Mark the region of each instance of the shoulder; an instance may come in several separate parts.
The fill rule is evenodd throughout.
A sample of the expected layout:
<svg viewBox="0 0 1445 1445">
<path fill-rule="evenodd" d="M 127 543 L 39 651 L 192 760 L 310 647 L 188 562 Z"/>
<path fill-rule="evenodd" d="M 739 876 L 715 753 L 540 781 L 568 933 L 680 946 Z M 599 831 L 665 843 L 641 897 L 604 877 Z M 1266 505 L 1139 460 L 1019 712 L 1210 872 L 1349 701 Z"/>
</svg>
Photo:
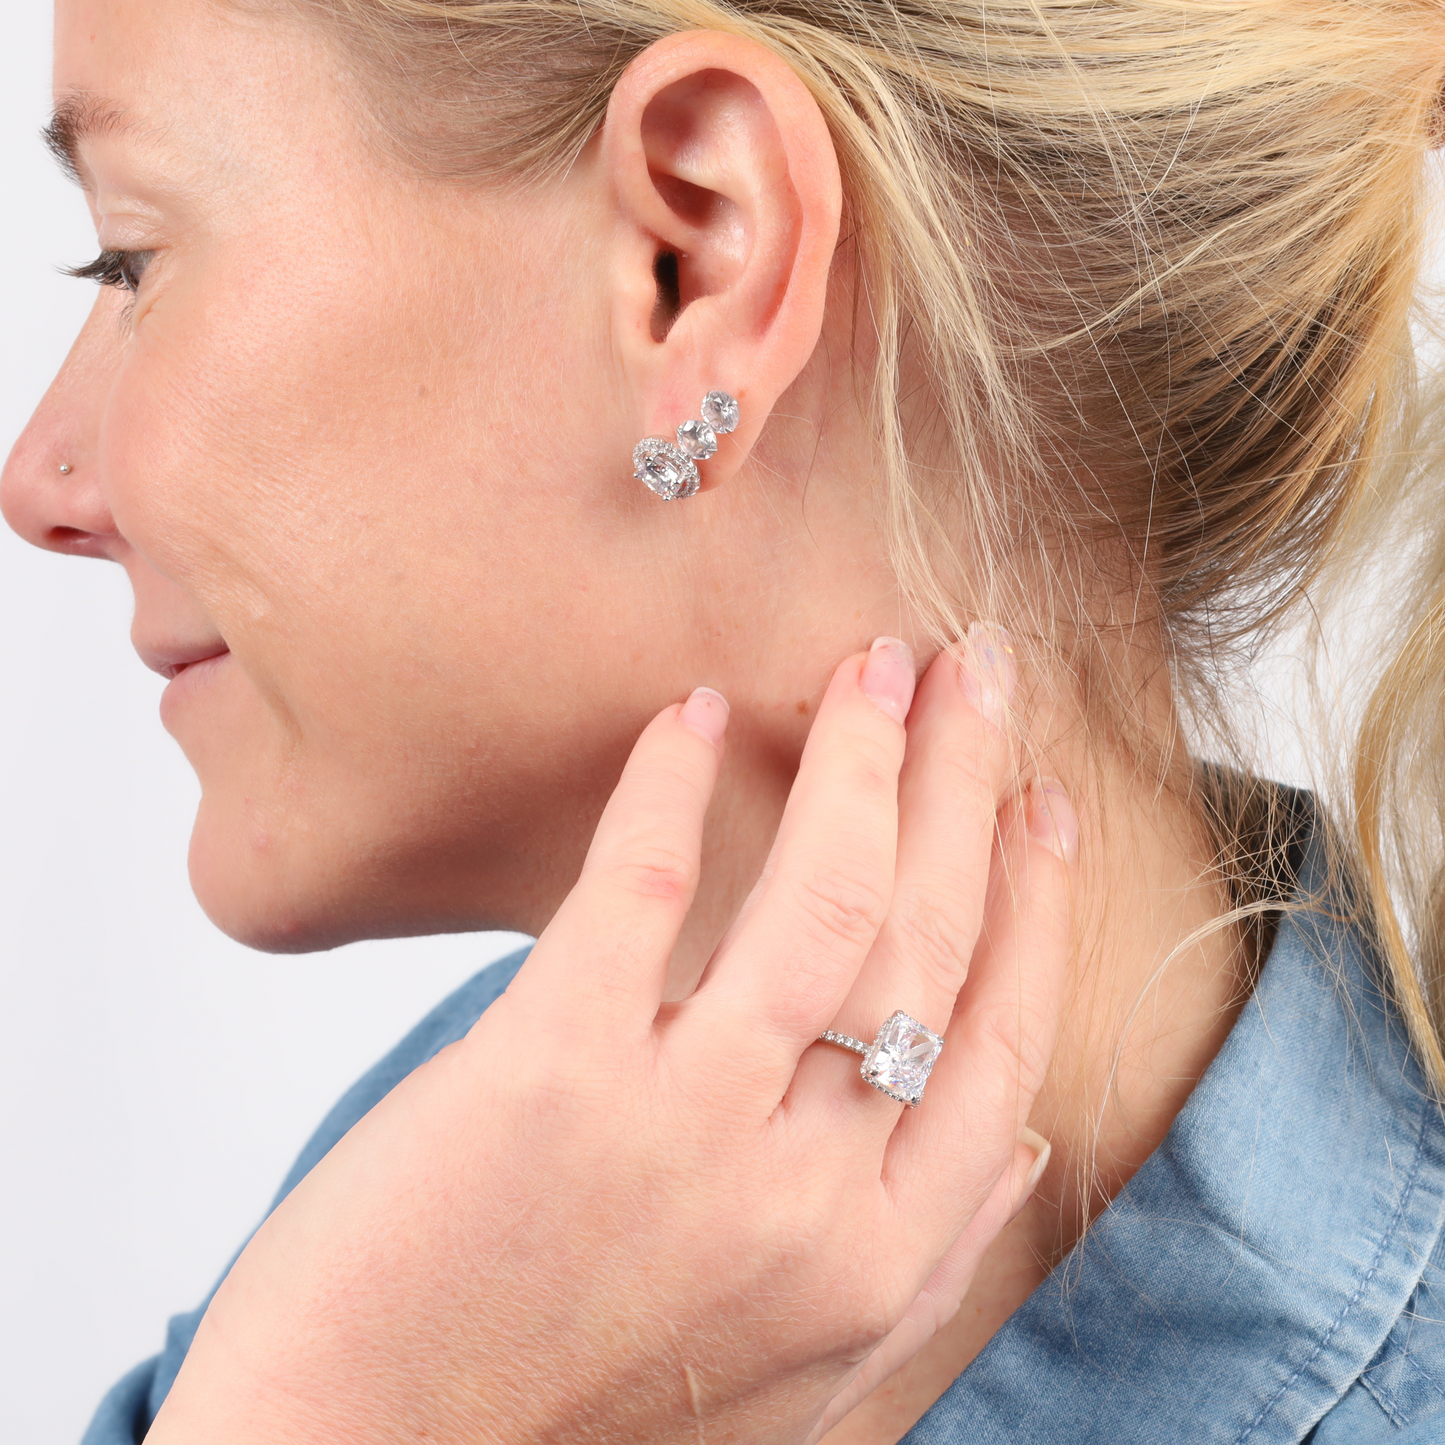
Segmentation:
<svg viewBox="0 0 1445 1445">
<path fill-rule="evenodd" d="M 487 1008 L 504 992 L 526 959 L 530 948 L 524 948 L 483 969 L 440 1003 L 343 1095 L 313 1134 L 288 1173 L 270 1207 L 274 1209 L 344 1135 L 406 1076 L 466 1033 Z M 139 1445 L 169 1392 L 209 1302 L 209 1297 L 194 1310 L 171 1318 L 163 1351 L 135 1368 L 108 1392 L 85 1435 L 81 1445 Z"/>
<path fill-rule="evenodd" d="M 500 960 L 473 976 L 427 1014 L 396 1046 L 349 1089 L 326 1116 L 293 1165 L 271 1205 L 273 1210 L 352 1126 L 393 1089 L 399 1082 L 450 1044 L 462 1038 L 490 1004 L 503 994 L 529 955 L 530 945 Z"/>
<path fill-rule="evenodd" d="M 1378 1440 L 1445 1439 L 1445 1119 L 1409 1046 L 1374 948 L 1335 882 L 1317 825 L 1301 835 L 1291 889 L 1257 986 L 1216 1058 L 1159 1147 L 1067 1258 L 1008 1322 L 920 1424 L 919 1441 L 968 1439 L 972 1445 L 1078 1440 L 1140 1445 L 1162 1439 L 1210 1440 L 1225 1445 L 1367 1445 Z"/>
<path fill-rule="evenodd" d="M 1445 1439 L 1445 1238 L 1442 1234 L 1406 1304 L 1377 1353 L 1335 1407 L 1326 1414 L 1310 1438 L 1310 1445 L 1364 1445 L 1375 1440 L 1407 1444 Z"/>
</svg>

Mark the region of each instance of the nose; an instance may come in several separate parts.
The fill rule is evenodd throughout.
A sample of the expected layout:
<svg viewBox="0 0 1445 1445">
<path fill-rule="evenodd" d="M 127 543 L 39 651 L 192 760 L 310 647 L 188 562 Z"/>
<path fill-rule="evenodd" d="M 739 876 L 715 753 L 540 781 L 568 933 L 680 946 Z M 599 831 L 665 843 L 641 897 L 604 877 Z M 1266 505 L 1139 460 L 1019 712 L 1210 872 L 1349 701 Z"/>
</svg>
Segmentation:
<svg viewBox="0 0 1445 1445">
<path fill-rule="evenodd" d="M 68 357 L 13 448 L 0 479 L 0 510 L 11 527 L 26 540 L 47 550 L 118 559 L 123 546 L 107 503 L 97 446 L 100 418 L 121 353 L 122 337 L 118 321 L 121 298 L 112 291 L 102 292 Z"/>
</svg>

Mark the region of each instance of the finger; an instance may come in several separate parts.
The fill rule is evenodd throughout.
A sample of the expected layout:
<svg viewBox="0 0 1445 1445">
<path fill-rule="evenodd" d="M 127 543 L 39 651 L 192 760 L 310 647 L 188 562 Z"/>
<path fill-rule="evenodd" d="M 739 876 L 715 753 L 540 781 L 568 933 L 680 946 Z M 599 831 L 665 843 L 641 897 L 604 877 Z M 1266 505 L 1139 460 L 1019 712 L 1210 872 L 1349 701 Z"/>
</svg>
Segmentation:
<svg viewBox="0 0 1445 1445">
<path fill-rule="evenodd" d="M 533 993 L 554 1017 L 559 1006 L 583 1021 L 594 1036 L 624 1025 L 650 1026 L 660 1004 L 671 953 L 697 887 L 704 817 L 716 782 L 728 716 L 728 703 L 712 689 L 697 688 L 685 703 L 664 710 L 644 730 L 603 813 L 577 883 L 539 939 L 513 989 Z"/>
<path fill-rule="evenodd" d="M 699 1048 L 735 1050 L 740 1034 L 762 1076 L 790 1081 L 799 1055 L 837 1012 L 885 918 L 893 883 L 897 826 L 897 785 L 907 737 L 903 726 L 915 687 L 912 651 L 899 640 L 883 638 L 867 653 L 848 658 L 835 672 L 809 736 L 770 858 L 757 888 L 723 942 L 694 998 L 685 1029 Z"/>
<path fill-rule="evenodd" d="M 1048 1164 L 1052 1146 L 1032 1129 L 1022 1129 L 1011 1161 L 959 1239 L 953 1244 L 900 1321 L 872 1352 L 846 1387 L 831 1401 L 809 1439 L 809 1445 L 818 1440 L 919 1353 L 924 1346 L 957 1315 L 985 1253 L 1030 1198 Z"/>
<path fill-rule="evenodd" d="M 1003 838 L 990 882 L 983 931 L 921 1108 L 908 1112 L 890 1138 L 883 1174 L 904 1218 L 951 1238 L 961 1232 L 1007 1160 L 1044 1078 L 1054 1045 L 1073 952 L 1072 918 L 1078 831 L 1077 817 L 1060 783 L 1036 780 L 1005 813 Z"/>
<path fill-rule="evenodd" d="M 921 684 L 909 716 L 907 749 L 899 786 L 899 832 L 894 886 L 889 913 L 852 989 L 829 1027 L 868 1043 L 881 1024 L 900 1009 L 940 1034 L 950 1019 L 980 931 L 997 832 L 999 804 L 1016 773 L 1016 750 L 1006 724 L 1006 708 L 1016 680 L 1011 639 L 1002 628 L 976 622 L 961 647 L 937 657 Z M 817 1089 L 837 1092 L 845 1059 L 820 1048 L 801 1061 L 795 1098 Z M 896 1122 L 870 1088 L 852 1087 L 847 1097 L 886 1134 Z"/>
</svg>

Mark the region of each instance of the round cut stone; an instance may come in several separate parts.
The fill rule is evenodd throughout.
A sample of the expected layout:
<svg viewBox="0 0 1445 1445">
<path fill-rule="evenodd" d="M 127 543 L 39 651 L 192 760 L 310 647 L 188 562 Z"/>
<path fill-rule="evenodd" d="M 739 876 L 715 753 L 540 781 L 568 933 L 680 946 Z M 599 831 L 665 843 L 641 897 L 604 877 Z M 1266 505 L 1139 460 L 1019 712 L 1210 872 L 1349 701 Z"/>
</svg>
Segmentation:
<svg viewBox="0 0 1445 1445">
<path fill-rule="evenodd" d="M 718 444 L 716 432 L 707 422 L 693 419 L 683 422 L 677 429 L 677 445 L 687 456 L 696 461 L 704 461 L 710 458 L 716 453 Z"/>
<path fill-rule="evenodd" d="M 691 497 L 698 489 L 700 478 L 693 461 L 677 446 L 661 438 L 647 438 L 637 444 L 634 450 L 634 476 L 665 501 Z"/>
<path fill-rule="evenodd" d="M 701 408 L 702 417 L 717 434 L 729 434 L 738 426 L 740 414 L 737 401 L 728 393 L 720 391 L 710 391 L 703 400 Z"/>
</svg>

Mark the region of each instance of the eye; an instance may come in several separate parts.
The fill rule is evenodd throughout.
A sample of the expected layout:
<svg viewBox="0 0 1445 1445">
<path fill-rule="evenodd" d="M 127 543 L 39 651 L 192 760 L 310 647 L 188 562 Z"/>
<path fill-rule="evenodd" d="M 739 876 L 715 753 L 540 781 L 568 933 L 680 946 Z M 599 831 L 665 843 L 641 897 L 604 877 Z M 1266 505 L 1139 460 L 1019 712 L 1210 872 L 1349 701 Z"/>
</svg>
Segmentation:
<svg viewBox="0 0 1445 1445">
<path fill-rule="evenodd" d="M 144 273 L 154 255 L 153 251 L 132 251 L 104 250 L 95 260 L 83 266 L 66 269 L 65 274 L 81 279 L 91 279 L 101 284 L 125 289 L 133 293 L 137 291 Z"/>
</svg>

